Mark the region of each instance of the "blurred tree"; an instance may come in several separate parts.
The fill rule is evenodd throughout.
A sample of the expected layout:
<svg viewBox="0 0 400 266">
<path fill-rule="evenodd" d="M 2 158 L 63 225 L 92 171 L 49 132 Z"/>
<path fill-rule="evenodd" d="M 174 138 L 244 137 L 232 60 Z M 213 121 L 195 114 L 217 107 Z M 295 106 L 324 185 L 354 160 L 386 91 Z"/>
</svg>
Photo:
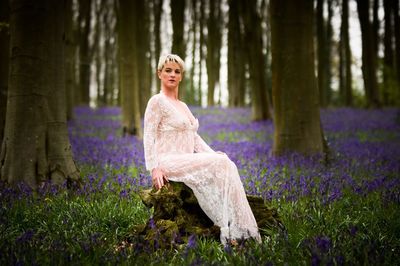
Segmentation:
<svg viewBox="0 0 400 266">
<path fill-rule="evenodd" d="M 294 152 L 306 154 L 323 153 L 324 149 L 323 135 L 320 121 L 318 87 L 315 75 L 313 29 L 313 1 L 305 0 L 291 1 L 290 3 L 278 0 L 270 0 L 272 51 L 272 85 L 274 109 L 274 124 L 275 128 L 274 135 L 273 154 L 278 155 Z"/>
<path fill-rule="evenodd" d="M 394 27 L 395 47 L 395 58 L 396 72 L 397 78 L 396 105 L 400 107 L 400 15 L 400 11 L 399 0 L 393 0 L 394 20 Z"/>
<path fill-rule="evenodd" d="M 103 13 L 104 38 L 105 40 L 103 53 L 104 63 L 104 79 L 102 95 L 103 99 L 102 102 L 108 105 L 117 105 L 118 94 L 118 75 L 117 58 L 116 37 L 116 17 L 114 5 L 115 4 L 114 0 L 102 0 L 102 2 L 106 7 Z"/>
<path fill-rule="evenodd" d="M 100 106 L 104 105 L 102 94 L 103 94 L 103 90 L 102 69 L 104 60 L 102 51 L 104 48 L 103 41 L 104 35 L 103 28 L 104 22 L 102 21 L 103 17 L 102 13 L 106 12 L 105 7 L 105 3 L 102 3 L 101 0 L 93 0 L 93 10 L 94 18 L 91 20 L 94 21 L 93 34 L 93 44 L 91 48 L 91 58 L 94 59 L 95 65 L 95 77 L 97 90 L 96 95 L 96 105 Z"/>
<path fill-rule="evenodd" d="M 349 13 L 348 0 L 342 0 L 341 26 L 340 29 L 339 55 L 339 91 L 340 103 L 346 106 L 353 106 L 352 81 L 352 76 L 351 67 L 352 57 L 350 48 L 349 33 Z"/>
<path fill-rule="evenodd" d="M 156 68 L 158 67 L 157 66 L 161 51 L 161 41 L 160 28 L 163 2 L 163 0 L 152 0 L 153 8 L 153 13 L 154 19 L 153 17 L 154 25 L 154 33 L 153 31 L 154 37 L 154 44 L 155 50 L 154 48 L 155 55 L 154 55 L 156 62 Z M 156 77 L 156 86 L 157 90 L 160 90 L 161 86 L 160 80 Z"/>
<path fill-rule="evenodd" d="M 362 44 L 362 69 L 367 106 L 368 107 L 379 107 L 380 105 L 378 94 L 377 75 L 376 71 L 377 67 L 377 41 L 376 36 L 374 32 L 376 32 L 376 25 L 374 29 L 374 23 L 370 21 L 369 15 L 370 11 L 369 5 L 369 1 L 361 0 L 357 0 L 357 6 L 361 30 Z"/>
<path fill-rule="evenodd" d="M 241 107 L 245 105 L 246 79 L 246 66 L 244 44 L 243 35 L 241 31 L 239 16 L 239 5 L 238 0 L 229 0 L 229 11 L 228 34 L 228 81 L 229 103 L 229 107 Z"/>
<path fill-rule="evenodd" d="M 7 97 L 8 86 L 9 60 L 9 37 L 10 39 L 9 30 L 9 5 L 8 1 L 0 1 L 0 152 L 1 150 L 1 144 L 3 139 L 5 122 L 6 115 Z"/>
<path fill-rule="evenodd" d="M 204 50 L 205 42 L 205 38 L 204 29 L 206 22 L 205 10 L 206 6 L 205 4 L 205 0 L 200 0 L 200 4 L 199 25 L 199 54 L 199 61 L 198 65 L 199 69 L 198 90 L 198 105 L 202 106 L 202 85 L 203 65 Z"/>
<path fill-rule="evenodd" d="M 137 47 L 136 50 L 136 66 L 138 69 L 138 73 L 140 80 L 138 78 L 138 87 L 140 98 L 140 113 L 143 115 L 148 101 L 151 95 L 151 84 L 152 78 L 155 74 L 155 71 L 151 68 L 150 31 L 150 23 L 149 2 L 144 0 L 136 0 L 137 20 L 136 36 L 135 37 Z"/>
<path fill-rule="evenodd" d="M 89 38 L 91 22 L 91 0 L 79 0 L 79 15 L 78 19 L 79 31 L 78 30 L 79 35 L 78 39 L 79 39 L 79 87 L 80 98 L 78 103 L 86 105 L 89 105 L 90 99 L 90 72 L 91 59 L 89 47 Z"/>
<path fill-rule="evenodd" d="M 332 28 L 331 21 L 333 13 L 332 10 L 332 1 L 327 1 L 328 8 L 328 12 L 327 19 L 325 19 L 324 12 L 324 0 L 317 0 L 316 13 L 317 42 L 318 60 L 318 86 L 320 98 L 320 106 L 325 107 L 330 103 L 331 93 L 331 86 L 330 88 L 331 80 L 331 57 L 332 35 Z"/>
<path fill-rule="evenodd" d="M 65 65 L 66 91 L 66 100 L 67 120 L 73 119 L 73 108 L 76 104 L 75 99 L 75 94 L 77 90 L 76 87 L 76 83 L 75 68 L 76 64 L 75 55 L 77 47 L 76 43 L 76 39 L 74 35 L 73 7 L 73 0 L 65 0 L 65 54 Z"/>
<path fill-rule="evenodd" d="M 186 21 L 185 18 L 185 12 L 186 0 L 170 0 L 171 16 L 173 31 L 172 47 L 171 52 L 180 56 L 184 61 L 186 54 L 186 45 L 184 37 L 184 26 Z M 179 92 L 180 98 L 185 99 L 185 89 L 181 89 Z"/>
<path fill-rule="evenodd" d="M 173 29 L 172 52 L 173 53 L 178 55 L 183 59 L 185 59 L 185 54 L 186 48 L 184 36 L 184 32 L 185 16 L 184 18 L 185 10 L 185 0 L 170 0 L 171 12 L 171 17 Z"/>
<path fill-rule="evenodd" d="M 66 118 L 64 55 L 64 24 L 63 1 L 11 0 L 10 5 L 10 31 L 11 35 L 10 44 L 11 49 L 10 72 L 10 78 L 4 142 L 0 157 L 1 179 L 13 184 L 24 182 L 34 189 L 43 181 L 50 180 L 54 183 L 61 183 L 65 181 L 79 181 L 79 174 L 72 157 L 72 153 L 67 131 Z"/>
<path fill-rule="evenodd" d="M 393 92 L 395 91 L 394 87 L 396 86 L 395 71 L 395 65 L 393 44 L 392 40 L 394 39 L 393 37 L 394 19 L 393 21 L 394 13 L 392 2 L 393 4 L 394 0 L 383 0 L 384 12 L 384 48 L 383 71 L 383 76 L 382 97 L 383 105 L 388 105 L 393 104 L 394 97 L 390 97 Z"/>
<path fill-rule="evenodd" d="M 244 30 L 244 41 L 249 70 L 249 75 L 251 87 L 252 118 L 252 120 L 264 120 L 272 118 L 272 113 L 270 96 L 268 93 L 267 83 L 266 76 L 267 78 L 266 69 L 266 57 L 263 53 L 261 18 L 258 9 L 256 0 L 253 0 L 245 2 L 239 1 L 239 8 Z"/>
<path fill-rule="evenodd" d="M 137 8 L 137 1 L 123 0 L 119 0 L 116 7 L 118 20 L 117 24 L 118 32 L 118 48 L 120 84 L 122 115 L 122 125 L 124 134 L 135 135 L 142 138 L 140 105 L 139 80 L 139 73 L 138 68 L 143 66 L 138 64 L 137 57 L 138 50 L 137 37 L 138 27 L 141 26 L 140 21 L 140 15 L 142 11 Z"/>
<path fill-rule="evenodd" d="M 206 59 L 208 84 L 207 103 L 208 106 L 213 106 L 215 103 L 215 88 L 219 82 L 220 72 L 220 58 L 221 54 L 222 32 L 222 26 L 223 22 L 221 12 L 221 0 L 210 0 L 208 4 L 209 4 L 209 12 L 207 22 L 207 41 L 206 39 L 207 52 Z"/>
<path fill-rule="evenodd" d="M 190 105 L 194 105 L 196 96 L 195 90 L 194 77 L 196 65 L 196 58 L 197 44 L 198 42 L 197 37 L 198 13 L 198 1 L 194 0 L 191 0 L 190 3 L 191 21 L 192 46 L 191 53 L 192 60 L 191 65 L 189 82 L 190 82 L 189 92 L 186 98 L 188 104 Z"/>
</svg>

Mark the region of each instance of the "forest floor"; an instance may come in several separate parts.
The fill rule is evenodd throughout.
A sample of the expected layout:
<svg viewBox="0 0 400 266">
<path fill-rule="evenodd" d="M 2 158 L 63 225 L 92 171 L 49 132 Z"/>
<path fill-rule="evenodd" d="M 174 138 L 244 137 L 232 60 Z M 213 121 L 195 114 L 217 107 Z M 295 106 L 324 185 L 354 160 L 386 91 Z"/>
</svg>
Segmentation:
<svg viewBox="0 0 400 266">
<path fill-rule="evenodd" d="M 144 168 L 143 144 L 134 137 L 122 137 L 120 108 L 99 108 L 101 109 L 75 108 L 76 119 L 69 123 L 69 131 L 75 159 L 85 184 L 82 189 L 71 191 L 47 184 L 35 193 L 22 186 L 17 191 L 0 181 L 0 265 L 19 264 L 45 265 L 70 264 L 79 265 L 94 264 L 165 265 L 216 265 L 319 264 L 346 265 L 351 264 L 400 265 L 400 125 L 400 109 L 369 110 L 342 108 L 325 109 L 321 111 L 321 119 L 330 150 L 328 164 L 320 157 L 305 158 L 297 154 L 278 158 L 270 156 L 273 136 L 273 125 L 271 121 L 250 122 L 250 109 L 191 108 L 200 123 L 199 134 L 216 150 L 224 151 L 237 165 L 247 193 L 263 197 L 268 205 L 276 208 L 287 230 L 287 234 L 271 231 L 261 244 L 251 243 L 233 248 L 224 247 L 217 241 L 191 236 L 188 244 L 175 243 L 168 249 L 158 249 L 145 243 L 126 243 L 135 225 L 145 224 L 152 213 L 142 203 L 137 192 L 151 186 L 149 174 Z"/>
</svg>

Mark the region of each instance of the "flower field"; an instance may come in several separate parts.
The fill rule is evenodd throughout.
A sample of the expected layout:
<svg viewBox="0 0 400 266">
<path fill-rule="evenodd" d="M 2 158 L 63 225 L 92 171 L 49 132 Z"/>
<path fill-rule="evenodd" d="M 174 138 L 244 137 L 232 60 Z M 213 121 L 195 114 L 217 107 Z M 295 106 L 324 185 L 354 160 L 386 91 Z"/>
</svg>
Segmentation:
<svg viewBox="0 0 400 266">
<path fill-rule="evenodd" d="M 223 247 L 219 242 L 190 236 L 188 244 L 178 244 L 167 250 L 153 250 L 144 243 L 133 243 L 123 248 L 119 248 L 122 241 L 132 236 L 132 227 L 146 222 L 152 213 L 141 203 L 137 191 L 151 186 L 151 180 L 144 166 L 143 144 L 134 137 L 122 137 L 119 108 L 75 108 L 76 119 L 69 123 L 69 132 L 75 160 L 80 170 L 85 185 L 75 192 L 47 184 L 35 192 L 21 185 L 17 190 L 0 182 L 0 265 L 48 265 L 68 264 L 79 265 L 113 264 L 142 265 L 271 265 L 279 264 L 298 265 L 346 265 L 351 264 L 400 265 L 400 239 L 400 109 L 371 110 L 339 108 L 321 110 L 321 118 L 325 136 L 330 148 L 328 163 L 321 157 L 306 158 L 295 154 L 278 158 L 270 156 L 273 139 L 273 125 L 272 121 L 250 122 L 250 109 L 191 108 L 200 123 L 200 134 L 213 149 L 223 151 L 236 163 L 247 193 L 262 196 L 268 205 L 276 208 L 287 230 L 286 234 L 271 231 L 261 245 L 250 242 L 247 246 Z"/>
</svg>

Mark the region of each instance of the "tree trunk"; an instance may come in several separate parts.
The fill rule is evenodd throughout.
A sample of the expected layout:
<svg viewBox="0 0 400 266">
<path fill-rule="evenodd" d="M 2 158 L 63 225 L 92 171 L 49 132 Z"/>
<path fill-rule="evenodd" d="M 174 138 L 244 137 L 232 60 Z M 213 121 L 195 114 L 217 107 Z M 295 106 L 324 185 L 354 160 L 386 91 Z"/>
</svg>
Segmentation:
<svg viewBox="0 0 400 266">
<path fill-rule="evenodd" d="M 326 40 L 326 31 L 324 15 L 324 0 L 317 0 L 316 15 L 317 40 L 318 60 L 318 76 L 317 78 L 318 82 L 318 86 L 320 98 L 320 106 L 323 107 L 327 106 L 325 90 L 326 78 L 326 72 L 325 68 L 327 67 L 326 62 L 327 45 Z"/>
<path fill-rule="evenodd" d="M 72 157 L 72 153 L 67 131 L 66 118 L 64 57 L 64 20 L 63 13 L 64 3 L 60 1 L 15 0 L 10 2 L 11 10 L 11 35 L 10 44 L 11 48 L 10 77 L 6 123 L 4 143 L 0 157 L 1 179 L 13 184 L 24 182 L 34 189 L 43 181 L 50 180 L 55 183 L 61 183 L 65 181 L 76 181 L 80 178 Z"/>
<path fill-rule="evenodd" d="M 209 1 L 209 10 L 210 10 L 207 22 L 207 54 L 206 58 L 207 72 L 208 82 L 207 105 L 212 107 L 215 103 L 215 88 L 219 81 L 220 63 L 221 37 L 222 39 L 221 27 L 222 21 L 220 4 L 220 0 L 216 0 L 212 1 Z"/>
<path fill-rule="evenodd" d="M 399 4 L 399 0 L 393 0 L 394 20 L 394 27 L 395 47 L 395 55 L 397 83 L 396 98 L 395 96 L 397 106 L 400 106 L 400 14 L 399 12 L 400 8 Z"/>
<path fill-rule="evenodd" d="M 120 0 L 117 12 L 118 12 L 118 37 L 120 85 L 121 95 L 122 117 L 123 134 L 135 135 L 141 138 L 142 134 L 141 126 L 140 103 L 138 72 L 137 58 L 136 51 L 138 48 L 135 38 L 137 30 L 137 23 L 140 11 L 137 9 L 136 2 L 128 0 Z"/>
<path fill-rule="evenodd" d="M 117 71 L 116 54 L 116 49 L 115 45 L 116 37 L 116 22 L 114 4 L 113 0 L 105 0 L 106 10 L 103 14 L 104 27 L 105 43 L 103 52 L 104 64 L 104 73 L 103 96 L 103 102 L 107 105 L 116 105 L 116 100 L 115 91 L 118 91 L 118 86 L 115 85 L 116 75 Z"/>
<path fill-rule="evenodd" d="M 200 7 L 199 28 L 199 39 L 200 37 L 199 46 L 199 67 L 198 94 L 198 105 L 202 107 L 202 84 L 203 66 L 203 62 L 204 52 L 203 50 L 205 42 L 204 30 L 205 18 L 205 0 L 200 0 Z"/>
<path fill-rule="evenodd" d="M 362 71 L 363 75 L 366 100 L 367 107 L 379 107 L 380 103 L 378 97 L 378 89 L 376 71 L 377 62 L 376 49 L 376 44 L 374 44 L 378 41 L 374 38 L 374 33 L 373 26 L 369 18 L 369 1 L 361 0 L 357 0 L 357 6 L 361 30 L 362 38 Z"/>
<path fill-rule="evenodd" d="M 75 96 L 74 94 L 76 90 L 75 85 L 75 47 L 76 45 L 74 37 L 73 24 L 73 0 L 65 0 L 65 59 L 66 81 L 66 98 L 67 120 L 73 120 L 73 109 L 75 105 Z"/>
<path fill-rule="evenodd" d="M 184 37 L 184 31 L 185 17 L 184 19 L 185 11 L 185 4 L 186 0 L 170 0 L 171 13 L 171 17 L 173 29 L 172 52 L 173 53 L 179 55 L 184 61 L 186 55 L 185 50 L 186 52 L 186 47 Z M 181 86 L 179 92 L 179 96 L 181 99 L 185 99 L 186 95 L 184 86 Z"/>
<path fill-rule="evenodd" d="M 340 34 L 339 51 L 339 58 L 340 62 L 339 69 L 339 86 L 340 102 L 346 106 L 352 106 L 353 104 L 352 84 L 351 61 L 352 56 L 351 55 L 350 45 L 349 38 L 349 25 L 348 21 L 349 19 L 348 0 L 342 0 L 342 10 Z"/>
<path fill-rule="evenodd" d="M 163 2 L 163 0 L 153 0 L 153 4 L 154 24 L 154 39 L 155 50 L 156 68 L 157 66 L 161 51 L 161 41 L 160 28 Z M 161 86 L 160 80 L 156 77 L 157 87 L 156 85 L 157 90 L 160 90 Z"/>
<path fill-rule="evenodd" d="M 136 50 L 136 66 L 138 70 L 138 77 L 140 77 L 140 80 L 136 79 L 138 82 L 138 90 L 140 98 L 140 113 L 143 115 L 148 101 L 151 96 L 151 85 L 152 75 L 154 75 L 154 71 L 152 71 L 151 63 L 150 50 L 150 21 L 148 1 L 142 0 L 136 0 L 136 8 L 137 12 L 135 17 L 136 21 L 136 25 L 138 25 L 135 38 L 137 47 Z"/>
<path fill-rule="evenodd" d="M 229 12 L 228 35 L 228 80 L 229 102 L 229 106 L 234 107 L 244 106 L 245 90 L 245 75 L 246 69 L 244 57 L 245 51 L 243 47 L 244 46 L 243 39 L 240 29 L 239 12 L 239 6 L 238 0 L 229 0 Z"/>
<path fill-rule="evenodd" d="M 382 99 L 385 106 L 395 103 L 393 102 L 395 94 L 397 82 L 395 76 L 394 54 L 393 43 L 392 41 L 393 37 L 394 20 L 393 19 L 395 10 L 393 9 L 392 0 L 384 0 L 384 41 L 383 78 Z"/>
<path fill-rule="evenodd" d="M 253 0 L 245 3 L 240 0 L 240 8 L 242 11 L 242 17 L 245 36 L 245 46 L 249 67 L 249 72 L 251 87 L 252 111 L 252 120 L 264 120 L 272 118 L 271 101 L 268 92 L 266 77 L 266 57 L 263 53 L 261 19 L 259 14 L 257 11 L 257 0 Z"/>
<path fill-rule="evenodd" d="M 89 47 L 90 22 L 91 20 L 91 0 L 79 0 L 79 69 L 80 91 L 80 104 L 89 105 L 90 101 L 90 69 L 91 61 Z"/>
<path fill-rule="evenodd" d="M 306 0 L 293 1 L 289 3 L 277 0 L 270 1 L 272 51 L 272 70 L 274 114 L 274 124 L 275 128 L 274 135 L 273 154 L 280 155 L 292 152 L 306 154 L 322 153 L 324 149 L 323 136 L 320 120 L 318 91 L 315 74 L 314 59 L 313 24 L 313 2 Z"/>
<path fill-rule="evenodd" d="M 198 44 L 197 35 L 198 14 L 197 5 L 197 1 L 195 0 L 191 0 L 190 4 L 191 10 L 190 8 L 192 20 L 191 28 L 192 40 L 192 49 L 191 54 L 192 58 L 190 74 L 190 87 L 189 94 L 187 98 L 188 99 L 187 103 L 191 105 L 195 105 L 195 95 L 196 97 L 194 79 L 196 60 L 197 42 Z"/>
<path fill-rule="evenodd" d="M 8 1 L 1 1 L 0 4 L 0 152 L 1 148 L 4 134 L 5 121 L 6 115 L 7 97 L 9 74 L 9 41 L 10 37 L 9 30 L 9 6 Z"/>
<path fill-rule="evenodd" d="M 170 1 L 171 9 L 171 17 L 173 29 L 172 52 L 173 53 L 179 55 L 183 60 L 185 57 L 185 52 L 186 46 L 185 48 L 184 33 L 184 25 L 185 17 L 184 19 L 185 7 L 185 0 L 172 0 Z"/>
</svg>

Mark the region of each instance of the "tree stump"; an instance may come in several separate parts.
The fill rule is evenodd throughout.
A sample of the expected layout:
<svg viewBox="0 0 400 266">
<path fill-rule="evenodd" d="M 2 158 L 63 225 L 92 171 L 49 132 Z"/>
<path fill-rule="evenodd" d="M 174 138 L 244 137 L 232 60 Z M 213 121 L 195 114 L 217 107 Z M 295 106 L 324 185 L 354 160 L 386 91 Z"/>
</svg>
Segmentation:
<svg viewBox="0 0 400 266">
<path fill-rule="evenodd" d="M 191 235 L 219 240 L 220 228 L 212 222 L 200 207 L 196 198 L 192 190 L 182 182 L 170 182 L 160 190 L 150 189 L 140 191 L 139 194 L 144 204 L 149 208 L 154 208 L 153 215 L 146 224 L 134 227 L 134 237 L 139 237 L 141 242 L 146 244 L 147 247 L 158 248 L 166 248 L 175 245 L 186 243 Z M 277 213 L 276 209 L 267 207 L 262 198 L 256 196 L 246 195 L 258 225 L 261 235 L 265 235 L 274 230 L 285 230 Z"/>
</svg>

